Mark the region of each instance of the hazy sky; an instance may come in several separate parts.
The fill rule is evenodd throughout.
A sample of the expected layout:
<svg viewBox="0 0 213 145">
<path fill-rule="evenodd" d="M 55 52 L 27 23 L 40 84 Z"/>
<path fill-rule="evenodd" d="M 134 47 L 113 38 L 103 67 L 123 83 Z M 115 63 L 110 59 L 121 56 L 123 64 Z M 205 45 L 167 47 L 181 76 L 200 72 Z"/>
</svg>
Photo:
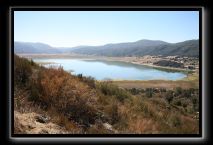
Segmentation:
<svg viewBox="0 0 213 145">
<path fill-rule="evenodd" d="M 35 42 L 39 42 L 46 43 L 52 46 L 61 47 L 71 47 L 81 45 L 90 45 L 94 46 L 99 45 L 103 45 L 108 43 L 131 42 L 143 39 L 157 40 L 161 40 L 174 43 L 191 39 L 199 39 L 199 12 L 195 11 L 125 11 L 45 11 L 14 11 L 14 41 Z"/>
</svg>

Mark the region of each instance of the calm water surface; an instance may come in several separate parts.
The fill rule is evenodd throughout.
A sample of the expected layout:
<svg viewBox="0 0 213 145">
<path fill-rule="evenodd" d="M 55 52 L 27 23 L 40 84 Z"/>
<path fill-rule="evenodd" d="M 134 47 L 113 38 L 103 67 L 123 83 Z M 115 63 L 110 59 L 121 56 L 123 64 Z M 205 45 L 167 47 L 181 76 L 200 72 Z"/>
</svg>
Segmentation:
<svg viewBox="0 0 213 145">
<path fill-rule="evenodd" d="M 46 67 L 54 66 L 53 67 L 63 66 L 64 70 L 69 71 L 73 74 L 82 74 L 85 76 L 91 76 L 98 80 L 112 79 L 121 80 L 173 80 L 177 80 L 186 77 L 186 76 L 187 75 L 182 72 L 176 72 L 172 71 L 160 70 L 155 68 L 134 64 L 123 62 L 110 61 L 94 60 L 71 59 L 70 59 L 32 59 L 36 62 L 49 62 L 53 64 L 44 64 L 45 68 Z"/>
</svg>

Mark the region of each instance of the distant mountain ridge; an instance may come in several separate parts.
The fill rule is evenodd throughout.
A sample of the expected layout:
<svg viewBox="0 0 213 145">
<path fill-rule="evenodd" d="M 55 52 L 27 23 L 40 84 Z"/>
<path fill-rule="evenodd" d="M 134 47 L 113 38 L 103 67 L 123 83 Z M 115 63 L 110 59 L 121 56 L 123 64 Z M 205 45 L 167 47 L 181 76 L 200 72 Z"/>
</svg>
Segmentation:
<svg viewBox="0 0 213 145">
<path fill-rule="evenodd" d="M 41 43 L 24 42 L 23 42 L 14 42 L 14 52 L 17 53 L 47 53 L 49 54 L 54 53 L 58 53 L 62 52 L 60 50 L 53 47 L 47 44 Z"/>
<path fill-rule="evenodd" d="M 40 43 L 32 43 L 16 42 L 14 43 L 15 53 L 45 53 L 49 54 L 56 53 L 73 53 L 89 55 L 102 56 L 119 56 L 117 57 L 126 56 L 137 56 L 152 55 L 173 56 L 175 55 L 180 56 L 185 56 L 198 57 L 199 55 L 199 40 L 189 40 L 177 43 L 170 43 L 158 40 L 150 40 L 144 39 L 134 42 L 118 43 L 112 44 L 108 44 L 100 46 L 89 46 L 65 47 L 52 47 L 46 44 Z"/>
</svg>

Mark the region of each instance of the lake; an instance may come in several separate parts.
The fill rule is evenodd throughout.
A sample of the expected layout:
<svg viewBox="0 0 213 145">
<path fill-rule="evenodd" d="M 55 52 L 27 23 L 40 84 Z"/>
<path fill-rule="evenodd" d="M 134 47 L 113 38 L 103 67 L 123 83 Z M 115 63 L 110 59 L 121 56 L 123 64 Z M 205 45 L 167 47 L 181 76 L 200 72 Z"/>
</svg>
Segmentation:
<svg viewBox="0 0 213 145">
<path fill-rule="evenodd" d="M 98 60 L 94 60 L 72 59 L 44 59 L 38 58 L 40 59 L 32 59 L 36 62 L 44 62 L 43 66 L 48 67 L 55 67 L 62 66 L 65 70 L 70 72 L 73 74 L 81 74 L 85 76 L 89 76 L 93 77 L 98 80 L 104 80 L 108 79 L 117 80 L 178 80 L 183 78 L 187 76 L 186 74 L 182 72 L 163 70 L 158 69 L 146 66 L 139 65 L 125 62 L 112 61 Z"/>
</svg>

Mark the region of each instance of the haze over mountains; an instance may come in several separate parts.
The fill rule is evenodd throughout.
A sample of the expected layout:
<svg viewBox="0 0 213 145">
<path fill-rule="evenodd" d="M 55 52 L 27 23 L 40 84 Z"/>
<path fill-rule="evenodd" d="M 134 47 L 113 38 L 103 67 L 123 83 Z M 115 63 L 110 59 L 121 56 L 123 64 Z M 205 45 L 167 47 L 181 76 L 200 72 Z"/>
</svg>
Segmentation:
<svg viewBox="0 0 213 145">
<path fill-rule="evenodd" d="M 83 54 L 87 55 L 104 56 L 136 56 L 153 55 L 174 56 L 172 55 L 185 56 L 198 57 L 199 55 L 199 40 L 189 40 L 177 43 L 170 43 L 158 40 L 150 40 L 144 39 L 134 42 L 119 43 L 113 44 L 108 44 L 100 46 L 88 46 L 66 47 L 53 47 L 49 45 L 41 43 L 19 42 L 14 42 L 14 49 L 15 53 L 20 54 L 18 53 L 43 54 L 51 54 L 70 53 Z"/>
<path fill-rule="evenodd" d="M 14 52 L 18 54 L 21 53 L 46 53 L 48 54 L 55 53 L 53 54 L 58 53 L 62 52 L 60 50 L 43 43 L 39 43 L 23 42 L 14 42 Z"/>
</svg>

